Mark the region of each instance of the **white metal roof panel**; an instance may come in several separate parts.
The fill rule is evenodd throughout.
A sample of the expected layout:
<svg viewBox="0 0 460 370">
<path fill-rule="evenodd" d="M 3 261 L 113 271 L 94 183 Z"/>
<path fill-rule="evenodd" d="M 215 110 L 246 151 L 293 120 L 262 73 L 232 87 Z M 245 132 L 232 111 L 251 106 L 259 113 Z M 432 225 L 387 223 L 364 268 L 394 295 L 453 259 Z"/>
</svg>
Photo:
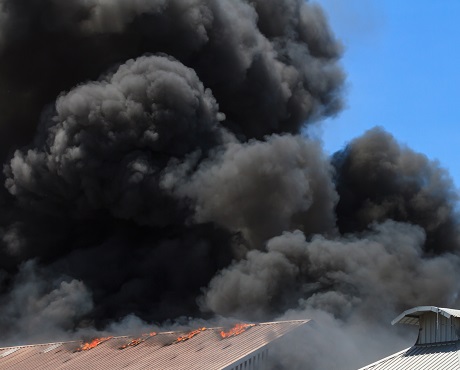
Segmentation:
<svg viewBox="0 0 460 370">
<path fill-rule="evenodd" d="M 453 309 L 449 308 L 441 308 L 439 309 L 451 315 L 452 316 L 459 318 L 460 318 L 460 310 Z"/>
<path fill-rule="evenodd" d="M 173 343 L 179 336 L 187 333 L 173 332 L 160 333 L 147 339 L 135 347 L 130 347 L 120 350 L 120 347 L 130 342 L 134 337 L 120 337 L 112 338 L 103 342 L 93 349 L 87 351 L 75 352 L 84 342 L 79 341 L 61 343 L 0 348 L 0 370 L 8 369 L 13 370 L 35 369 L 50 370 L 72 370 L 83 369 L 88 370 L 113 369 L 140 370 L 144 369 L 207 370 L 217 370 L 227 367 L 242 358 L 263 348 L 276 339 L 297 328 L 307 324 L 309 320 L 286 321 L 257 324 L 239 335 L 223 339 L 220 334 L 221 328 L 212 328 L 201 331 L 196 335 L 184 342 Z M 6 357 L 1 356 L 8 353 Z"/>
<path fill-rule="evenodd" d="M 453 343 L 424 346 L 415 346 L 397 353 L 379 361 L 362 368 L 358 370 L 432 370 L 436 369 L 443 370 L 460 370 L 460 362 L 459 357 L 460 353 L 459 342 L 455 342 Z"/>
</svg>

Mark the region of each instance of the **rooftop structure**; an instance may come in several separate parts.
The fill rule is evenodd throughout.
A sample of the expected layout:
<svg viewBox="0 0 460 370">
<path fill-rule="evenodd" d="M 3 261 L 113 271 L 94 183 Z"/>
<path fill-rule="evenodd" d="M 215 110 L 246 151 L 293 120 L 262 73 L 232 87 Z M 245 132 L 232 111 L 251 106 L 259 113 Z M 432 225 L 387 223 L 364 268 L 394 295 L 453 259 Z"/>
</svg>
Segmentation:
<svg viewBox="0 0 460 370">
<path fill-rule="evenodd" d="M 409 348 L 360 369 L 361 370 L 384 370 L 427 369 L 460 370 L 460 310 L 430 306 L 420 306 L 405 311 L 392 321 L 392 325 L 397 324 L 419 325 L 419 333 L 415 345 Z"/>
<path fill-rule="evenodd" d="M 138 370 L 145 369 L 161 369 L 190 370 L 194 369 L 207 370 L 263 370 L 267 362 L 268 352 L 274 341 L 295 329 L 305 326 L 310 320 L 295 320 L 255 324 L 240 324 L 231 329 L 219 328 L 201 328 L 188 332 L 172 332 L 148 333 L 138 337 L 115 337 L 99 338 L 87 343 L 81 341 L 63 342 L 35 345 L 0 348 L 0 370 L 49 369 L 74 369 L 114 369 Z"/>
</svg>

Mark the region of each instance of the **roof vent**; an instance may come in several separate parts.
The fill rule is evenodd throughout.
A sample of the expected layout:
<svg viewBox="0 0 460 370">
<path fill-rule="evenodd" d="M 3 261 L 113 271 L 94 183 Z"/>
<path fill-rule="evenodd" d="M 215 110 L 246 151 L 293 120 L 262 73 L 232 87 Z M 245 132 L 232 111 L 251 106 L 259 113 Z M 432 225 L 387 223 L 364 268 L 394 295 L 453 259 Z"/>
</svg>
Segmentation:
<svg viewBox="0 0 460 370">
<path fill-rule="evenodd" d="M 21 348 L 17 347 L 14 347 L 16 348 L 12 348 L 0 354 L 0 357 L 4 358 L 5 357 L 15 352 Z"/>
<path fill-rule="evenodd" d="M 47 353 L 61 346 L 64 343 L 56 343 L 54 344 L 53 344 L 44 350 L 43 353 Z"/>
<path fill-rule="evenodd" d="M 392 324 L 400 324 L 419 325 L 419 334 L 417 340 L 416 345 L 434 344 L 439 343 L 451 342 L 460 340 L 460 310 L 445 308 L 441 308 L 433 306 L 419 306 L 405 311 L 392 321 Z"/>
</svg>

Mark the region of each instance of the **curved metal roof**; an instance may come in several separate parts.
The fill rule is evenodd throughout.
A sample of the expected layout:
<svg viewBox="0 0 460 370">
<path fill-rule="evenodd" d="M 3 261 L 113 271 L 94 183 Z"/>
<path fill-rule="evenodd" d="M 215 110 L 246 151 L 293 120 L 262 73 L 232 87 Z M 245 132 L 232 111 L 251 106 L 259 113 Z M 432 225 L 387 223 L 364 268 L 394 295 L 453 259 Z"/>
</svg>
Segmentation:
<svg viewBox="0 0 460 370">
<path fill-rule="evenodd" d="M 452 370 L 460 370 L 460 341 L 454 332 L 449 336 L 450 330 L 455 330 L 455 326 L 447 325 L 440 325 L 440 329 L 436 330 L 438 318 L 433 315 L 428 318 L 428 322 L 424 319 L 419 323 L 420 316 L 429 313 L 434 313 L 440 315 L 439 320 L 444 323 L 453 317 L 460 318 L 460 310 L 431 306 L 418 306 L 405 311 L 392 321 L 393 325 L 399 323 L 416 325 L 421 323 L 424 328 L 419 334 L 416 345 L 371 364 L 361 368 L 358 370 L 398 370 L 402 369 L 413 370 L 431 370 L 435 369 Z M 453 340 L 441 340 L 446 336 Z M 419 341 L 422 336 L 425 341 Z M 427 339 L 435 339 L 434 341 L 426 340 Z M 430 322 L 436 324 L 430 326 Z"/>
<path fill-rule="evenodd" d="M 404 324 L 419 325 L 419 317 L 423 314 L 427 312 L 432 312 L 440 314 L 446 317 L 446 318 L 450 318 L 451 316 L 460 318 L 460 310 L 457 310 L 448 308 L 444 308 L 433 306 L 418 306 L 407 310 L 402 313 L 392 321 L 392 325 L 399 324 L 397 323 Z"/>
</svg>

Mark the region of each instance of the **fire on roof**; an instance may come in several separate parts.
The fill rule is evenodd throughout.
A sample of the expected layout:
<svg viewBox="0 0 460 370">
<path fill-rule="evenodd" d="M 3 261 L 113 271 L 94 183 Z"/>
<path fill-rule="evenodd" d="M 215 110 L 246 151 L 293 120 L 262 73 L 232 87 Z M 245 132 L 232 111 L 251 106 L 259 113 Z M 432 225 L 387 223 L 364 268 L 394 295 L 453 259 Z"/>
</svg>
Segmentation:
<svg viewBox="0 0 460 370">
<path fill-rule="evenodd" d="M 260 369 L 267 360 L 267 351 L 272 342 L 295 329 L 306 325 L 310 320 L 295 320 L 255 324 L 238 324 L 231 328 L 199 328 L 186 333 L 174 332 L 146 333 L 139 337 L 112 337 L 96 338 L 86 343 L 79 341 L 0 348 L 0 370 L 6 369 L 13 370 L 36 369 L 50 370 L 58 368 L 63 370 L 70 369 L 125 369 L 129 370 L 152 369 L 163 369 L 188 370 L 192 369 L 227 370 L 239 368 L 242 363 L 248 369 Z"/>
</svg>

